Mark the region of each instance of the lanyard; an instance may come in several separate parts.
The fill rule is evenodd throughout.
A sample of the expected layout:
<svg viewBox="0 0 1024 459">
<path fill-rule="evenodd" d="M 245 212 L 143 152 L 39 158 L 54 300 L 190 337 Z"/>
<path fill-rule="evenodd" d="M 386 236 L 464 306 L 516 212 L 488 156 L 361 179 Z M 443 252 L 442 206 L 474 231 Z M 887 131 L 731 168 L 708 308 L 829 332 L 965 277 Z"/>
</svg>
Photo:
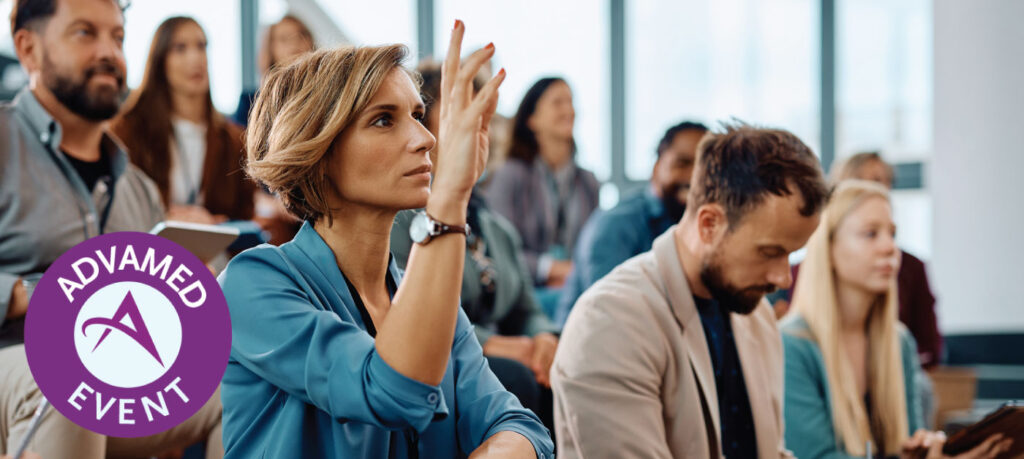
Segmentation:
<svg viewBox="0 0 1024 459">
<path fill-rule="evenodd" d="M 66 154 L 61 149 L 54 150 L 45 145 L 57 161 L 59 170 L 61 169 L 72 188 L 76 188 L 75 180 L 82 184 L 81 189 L 85 190 L 84 198 L 86 202 L 85 206 L 79 201 L 79 209 L 83 219 L 83 228 L 85 240 L 90 238 L 90 216 L 97 214 L 93 194 L 95 186 L 91 189 L 86 188 L 84 181 L 76 169 L 72 166 L 67 158 L 63 158 Z M 108 163 L 110 170 L 109 180 L 103 180 L 108 186 L 106 193 L 108 197 L 102 213 L 99 213 L 100 218 L 97 224 L 97 235 L 104 234 L 105 227 L 114 204 L 116 179 L 113 175 L 113 163 Z M 101 151 L 101 155 L 106 153 Z"/>
</svg>

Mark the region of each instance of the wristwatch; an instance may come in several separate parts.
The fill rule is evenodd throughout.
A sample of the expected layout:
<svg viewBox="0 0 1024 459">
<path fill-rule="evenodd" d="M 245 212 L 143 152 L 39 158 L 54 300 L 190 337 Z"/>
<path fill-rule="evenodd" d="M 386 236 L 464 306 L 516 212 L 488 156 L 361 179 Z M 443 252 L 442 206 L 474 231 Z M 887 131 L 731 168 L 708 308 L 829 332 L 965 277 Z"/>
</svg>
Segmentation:
<svg viewBox="0 0 1024 459">
<path fill-rule="evenodd" d="M 469 236 L 471 231 L 469 224 L 461 225 L 448 225 L 435 220 L 424 212 L 421 211 L 416 213 L 411 222 L 409 229 L 409 236 L 414 243 L 425 244 L 431 241 L 432 239 L 445 234 L 462 234 Z"/>
<path fill-rule="evenodd" d="M 25 290 L 26 294 L 26 298 L 31 299 L 33 292 L 41 277 L 42 276 L 36 275 L 33 276 L 29 276 L 29 278 L 22 277 L 20 280 L 22 285 Z"/>
</svg>

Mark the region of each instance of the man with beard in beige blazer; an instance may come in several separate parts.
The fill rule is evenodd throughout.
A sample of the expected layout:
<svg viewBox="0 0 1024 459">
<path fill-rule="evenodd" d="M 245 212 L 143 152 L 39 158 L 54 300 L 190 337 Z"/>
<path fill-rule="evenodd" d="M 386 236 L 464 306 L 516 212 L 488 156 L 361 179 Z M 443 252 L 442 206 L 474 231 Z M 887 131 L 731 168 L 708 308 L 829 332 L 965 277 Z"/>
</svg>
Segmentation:
<svg viewBox="0 0 1024 459">
<path fill-rule="evenodd" d="M 819 214 L 828 194 L 819 163 L 809 148 L 790 132 L 727 124 L 722 131 L 707 134 L 699 145 L 688 205 L 681 222 L 656 239 L 651 251 L 630 259 L 590 288 L 577 302 L 566 323 L 551 371 L 555 402 L 556 435 L 560 457 L 602 458 L 769 458 L 790 457 L 783 438 L 783 351 L 773 312 L 762 296 L 791 282 L 788 255 L 803 246 L 819 223 Z"/>
</svg>

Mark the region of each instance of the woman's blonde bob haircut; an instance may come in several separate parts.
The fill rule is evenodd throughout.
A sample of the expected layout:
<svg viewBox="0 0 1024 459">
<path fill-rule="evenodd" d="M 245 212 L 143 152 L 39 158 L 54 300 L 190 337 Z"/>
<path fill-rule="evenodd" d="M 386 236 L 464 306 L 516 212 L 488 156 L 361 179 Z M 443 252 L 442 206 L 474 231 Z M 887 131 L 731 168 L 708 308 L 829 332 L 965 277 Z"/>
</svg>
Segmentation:
<svg viewBox="0 0 1024 459">
<path fill-rule="evenodd" d="M 264 82 L 252 109 L 246 138 L 248 174 L 278 195 L 289 212 L 302 220 L 316 222 L 325 217 L 332 218 L 327 198 L 333 186 L 327 175 L 328 162 L 336 139 L 367 106 L 390 72 L 397 68 L 407 72 L 418 89 L 420 77 L 402 66 L 409 51 L 403 44 L 369 47 L 345 47 L 319 50 L 304 55 L 286 65 L 273 69 Z"/>
<path fill-rule="evenodd" d="M 868 388 L 873 416 L 869 419 L 865 405 L 856 386 L 852 365 L 840 342 L 840 313 L 836 293 L 836 281 L 831 249 L 837 229 L 847 216 L 869 198 L 881 198 L 889 201 L 888 189 L 875 182 L 860 180 L 844 180 L 837 185 L 823 213 L 819 226 L 807 244 L 807 256 L 801 264 L 800 279 L 793 296 L 793 308 L 808 324 L 813 340 L 817 342 L 823 357 L 829 389 L 832 420 L 837 441 L 847 454 L 860 457 L 866 454 L 866 442 L 876 437 L 883 443 L 886 456 L 899 455 L 903 443 L 908 437 L 908 416 L 899 333 L 897 293 L 895 276 L 886 292 L 877 297 L 867 317 L 867 336 L 870 344 L 867 359 Z"/>
</svg>

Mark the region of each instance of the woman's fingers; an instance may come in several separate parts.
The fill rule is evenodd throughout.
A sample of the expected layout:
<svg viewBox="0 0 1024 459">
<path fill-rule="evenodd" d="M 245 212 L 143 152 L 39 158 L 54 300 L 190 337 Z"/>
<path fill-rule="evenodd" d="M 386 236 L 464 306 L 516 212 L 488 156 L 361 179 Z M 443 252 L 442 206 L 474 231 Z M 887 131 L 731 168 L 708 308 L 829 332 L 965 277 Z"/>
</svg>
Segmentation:
<svg viewBox="0 0 1024 459">
<path fill-rule="evenodd" d="M 455 25 L 452 31 L 447 55 L 442 67 L 441 97 L 442 101 L 442 107 L 450 103 L 445 96 L 451 94 L 455 79 L 460 67 L 461 46 L 464 32 L 464 25 L 461 20 L 456 20 Z"/>
<path fill-rule="evenodd" d="M 465 61 L 461 62 L 451 92 L 451 99 L 454 107 L 465 107 L 473 98 L 474 89 L 472 83 L 478 73 L 484 64 L 490 59 L 494 52 L 494 44 L 490 44 L 472 53 Z"/>
<path fill-rule="evenodd" d="M 1001 454 L 1009 452 L 1012 447 L 1014 442 L 1013 438 L 1005 438 L 1004 440 L 999 442 L 994 448 L 994 453 L 993 457 L 996 457 Z"/>
<path fill-rule="evenodd" d="M 990 436 L 980 444 L 959 457 L 970 458 L 970 459 L 979 458 L 994 458 L 1000 451 L 1000 449 L 996 447 L 999 442 L 1004 439 L 1004 434 L 998 433 Z"/>
<path fill-rule="evenodd" d="M 474 110 L 481 110 L 480 115 L 482 120 L 481 125 L 484 129 L 488 126 L 497 107 L 498 97 L 498 89 L 506 77 L 506 73 L 504 67 L 499 71 L 480 91 L 475 97 L 474 104 Z M 481 104 L 482 102 L 482 106 L 477 106 Z"/>
<path fill-rule="evenodd" d="M 929 432 L 923 429 L 918 429 L 914 434 L 914 435 L 905 441 L 903 446 L 904 450 L 914 450 L 922 447 L 924 440 Z"/>
<path fill-rule="evenodd" d="M 940 459 L 945 457 L 943 454 L 942 449 L 944 446 L 944 441 L 934 441 L 926 440 L 923 447 L 927 448 L 927 452 L 925 456 L 928 459 Z"/>
<path fill-rule="evenodd" d="M 473 117 L 481 120 L 481 127 L 487 127 L 496 109 L 498 100 L 498 89 L 504 80 L 506 75 L 504 69 L 501 69 L 476 95 L 469 109 L 469 115 Z"/>
<path fill-rule="evenodd" d="M 494 54 L 494 45 L 490 44 L 476 51 L 463 61 L 460 56 L 465 27 L 461 21 L 457 20 L 453 29 L 447 56 L 442 66 L 441 98 L 442 111 L 441 115 L 443 119 L 448 111 L 468 106 L 474 99 L 473 80 L 483 66 Z M 503 73 L 499 80 L 504 78 Z"/>
</svg>

